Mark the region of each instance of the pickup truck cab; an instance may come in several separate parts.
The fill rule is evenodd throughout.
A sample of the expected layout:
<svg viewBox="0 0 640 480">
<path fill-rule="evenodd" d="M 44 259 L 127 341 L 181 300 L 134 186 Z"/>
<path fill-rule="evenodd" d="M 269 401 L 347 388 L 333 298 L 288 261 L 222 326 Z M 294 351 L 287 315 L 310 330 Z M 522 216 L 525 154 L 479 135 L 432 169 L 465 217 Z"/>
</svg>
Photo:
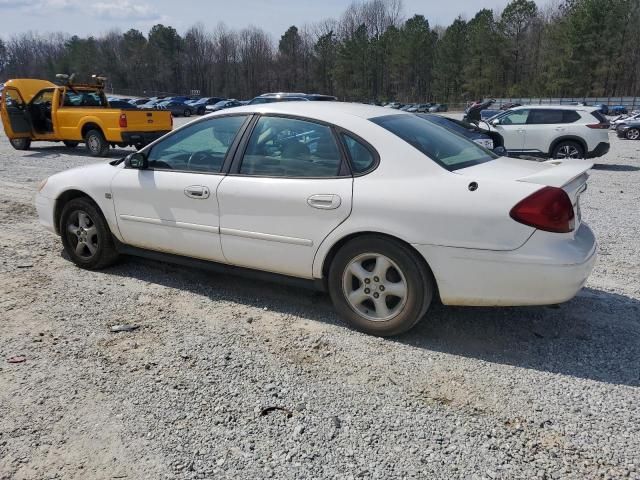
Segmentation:
<svg viewBox="0 0 640 480">
<path fill-rule="evenodd" d="M 5 83 L 0 104 L 0 112 L 5 132 L 14 148 L 20 150 L 29 150 L 32 141 L 43 141 L 62 142 L 69 148 L 74 148 L 84 142 L 91 156 L 106 156 L 110 146 L 134 146 L 139 149 L 172 130 L 173 121 L 170 112 L 153 110 L 137 110 L 112 108 L 107 100 L 101 85 L 77 84 L 57 85 L 46 80 L 32 79 L 13 79 Z"/>
</svg>

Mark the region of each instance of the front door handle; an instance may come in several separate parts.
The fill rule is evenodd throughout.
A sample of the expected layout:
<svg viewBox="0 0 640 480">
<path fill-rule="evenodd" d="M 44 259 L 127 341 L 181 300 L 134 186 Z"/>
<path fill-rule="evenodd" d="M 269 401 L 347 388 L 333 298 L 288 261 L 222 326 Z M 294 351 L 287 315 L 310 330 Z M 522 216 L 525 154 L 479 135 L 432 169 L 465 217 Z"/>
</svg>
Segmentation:
<svg viewBox="0 0 640 480">
<path fill-rule="evenodd" d="M 314 208 L 327 210 L 336 209 L 341 205 L 341 197 L 337 195 L 333 194 L 317 194 L 309 197 L 307 200 L 308 205 Z"/>
<path fill-rule="evenodd" d="M 209 197 L 210 193 L 209 189 L 205 186 L 193 185 L 194 186 L 189 186 L 184 189 L 184 194 L 188 197 L 196 199 L 205 199 Z"/>
</svg>

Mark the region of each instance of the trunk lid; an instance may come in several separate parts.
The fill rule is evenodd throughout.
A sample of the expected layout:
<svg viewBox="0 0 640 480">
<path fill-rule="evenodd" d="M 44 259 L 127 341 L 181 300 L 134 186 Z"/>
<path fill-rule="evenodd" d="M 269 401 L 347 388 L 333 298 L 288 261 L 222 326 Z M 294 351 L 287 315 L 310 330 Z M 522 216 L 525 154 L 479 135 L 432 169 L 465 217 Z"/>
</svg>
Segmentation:
<svg viewBox="0 0 640 480">
<path fill-rule="evenodd" d="M 577 230 L 581 222 L 580 196 L 587 188 L 586 182 L 589 176 L 587 172 L 593 167 L 593 163 L 589 161 L 580 159 L 566 159 L 558 160 L 554 159 L 542 162 L 538 162 L 505 157 L 501 157 L 495 160 L 463 169 L 456 172 L 465 175 L 472 175 L 476 178 L 489 178 L 496 180 L 515 181 L 553 187 L 562 188 L 568 195 L 573 205 L 576 222 L 575 229 Z"/>
</svg>

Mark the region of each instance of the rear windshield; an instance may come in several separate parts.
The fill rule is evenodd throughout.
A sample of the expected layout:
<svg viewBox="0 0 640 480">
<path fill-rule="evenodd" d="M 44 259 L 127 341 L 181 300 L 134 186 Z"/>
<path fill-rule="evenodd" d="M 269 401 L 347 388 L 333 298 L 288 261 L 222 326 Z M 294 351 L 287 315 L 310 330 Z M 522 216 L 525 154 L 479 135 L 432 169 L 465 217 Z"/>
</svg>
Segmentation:
<svg viewBox="0 0 640 480">
<path fill-rule="evenodd" d="M 384 128 L 407 142 L 440 165 L 444 168 L 451 171 L 487 162 L 497 158 L 496 155 L 464 137 L 445 128 L 423 119 L 415 115 L 389 115 L 369 119 L 374 123 Z"/>
</svg>

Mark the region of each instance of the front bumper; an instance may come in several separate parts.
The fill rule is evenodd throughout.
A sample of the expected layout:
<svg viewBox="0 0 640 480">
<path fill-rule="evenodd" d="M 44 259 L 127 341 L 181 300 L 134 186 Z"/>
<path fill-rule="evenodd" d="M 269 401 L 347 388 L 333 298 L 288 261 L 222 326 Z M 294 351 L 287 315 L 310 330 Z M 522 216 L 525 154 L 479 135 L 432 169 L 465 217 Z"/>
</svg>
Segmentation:
<svg viewBox="0 0 640 480">
<path fill-rule="evenodd" d="M 593 151 L 587 153 L 586 158 L 593 158 L 600 157 L 608 153 L 610 149 L 610 143 L 608 142 L 600 142 Z"/>
<path fill-rule="evenodd" d="M 35 202 L 36 208 L 40 223 L 48 230 L 52 232 L 52 233 L 56 233 L 56 230 L 54 222 L 54 218 L 55 200 L 44 196 L 38 193 L 35 198 Z"/>
<path fill-rule="evenodd" d="M 559 234 L 536 231 L 522 247 L 512 251 L 491 251 L 424 245 L 413 245 L 424 257 L 433 271 L 442 301 L 445 305 L 491 306 L 547 305 L 560 303 L 570 300 L 584 286 L 595 264 L 597 242 L 591 229 L 583 223 L 575 234 Z"/>
<path fill-rule="evenodd" d="M 154 141 L 170 132 L 168 131 L 155 131 L 151 132 L 121 132 L 122 142 L 128 145 L 146 145 Z"/>
</svg>

